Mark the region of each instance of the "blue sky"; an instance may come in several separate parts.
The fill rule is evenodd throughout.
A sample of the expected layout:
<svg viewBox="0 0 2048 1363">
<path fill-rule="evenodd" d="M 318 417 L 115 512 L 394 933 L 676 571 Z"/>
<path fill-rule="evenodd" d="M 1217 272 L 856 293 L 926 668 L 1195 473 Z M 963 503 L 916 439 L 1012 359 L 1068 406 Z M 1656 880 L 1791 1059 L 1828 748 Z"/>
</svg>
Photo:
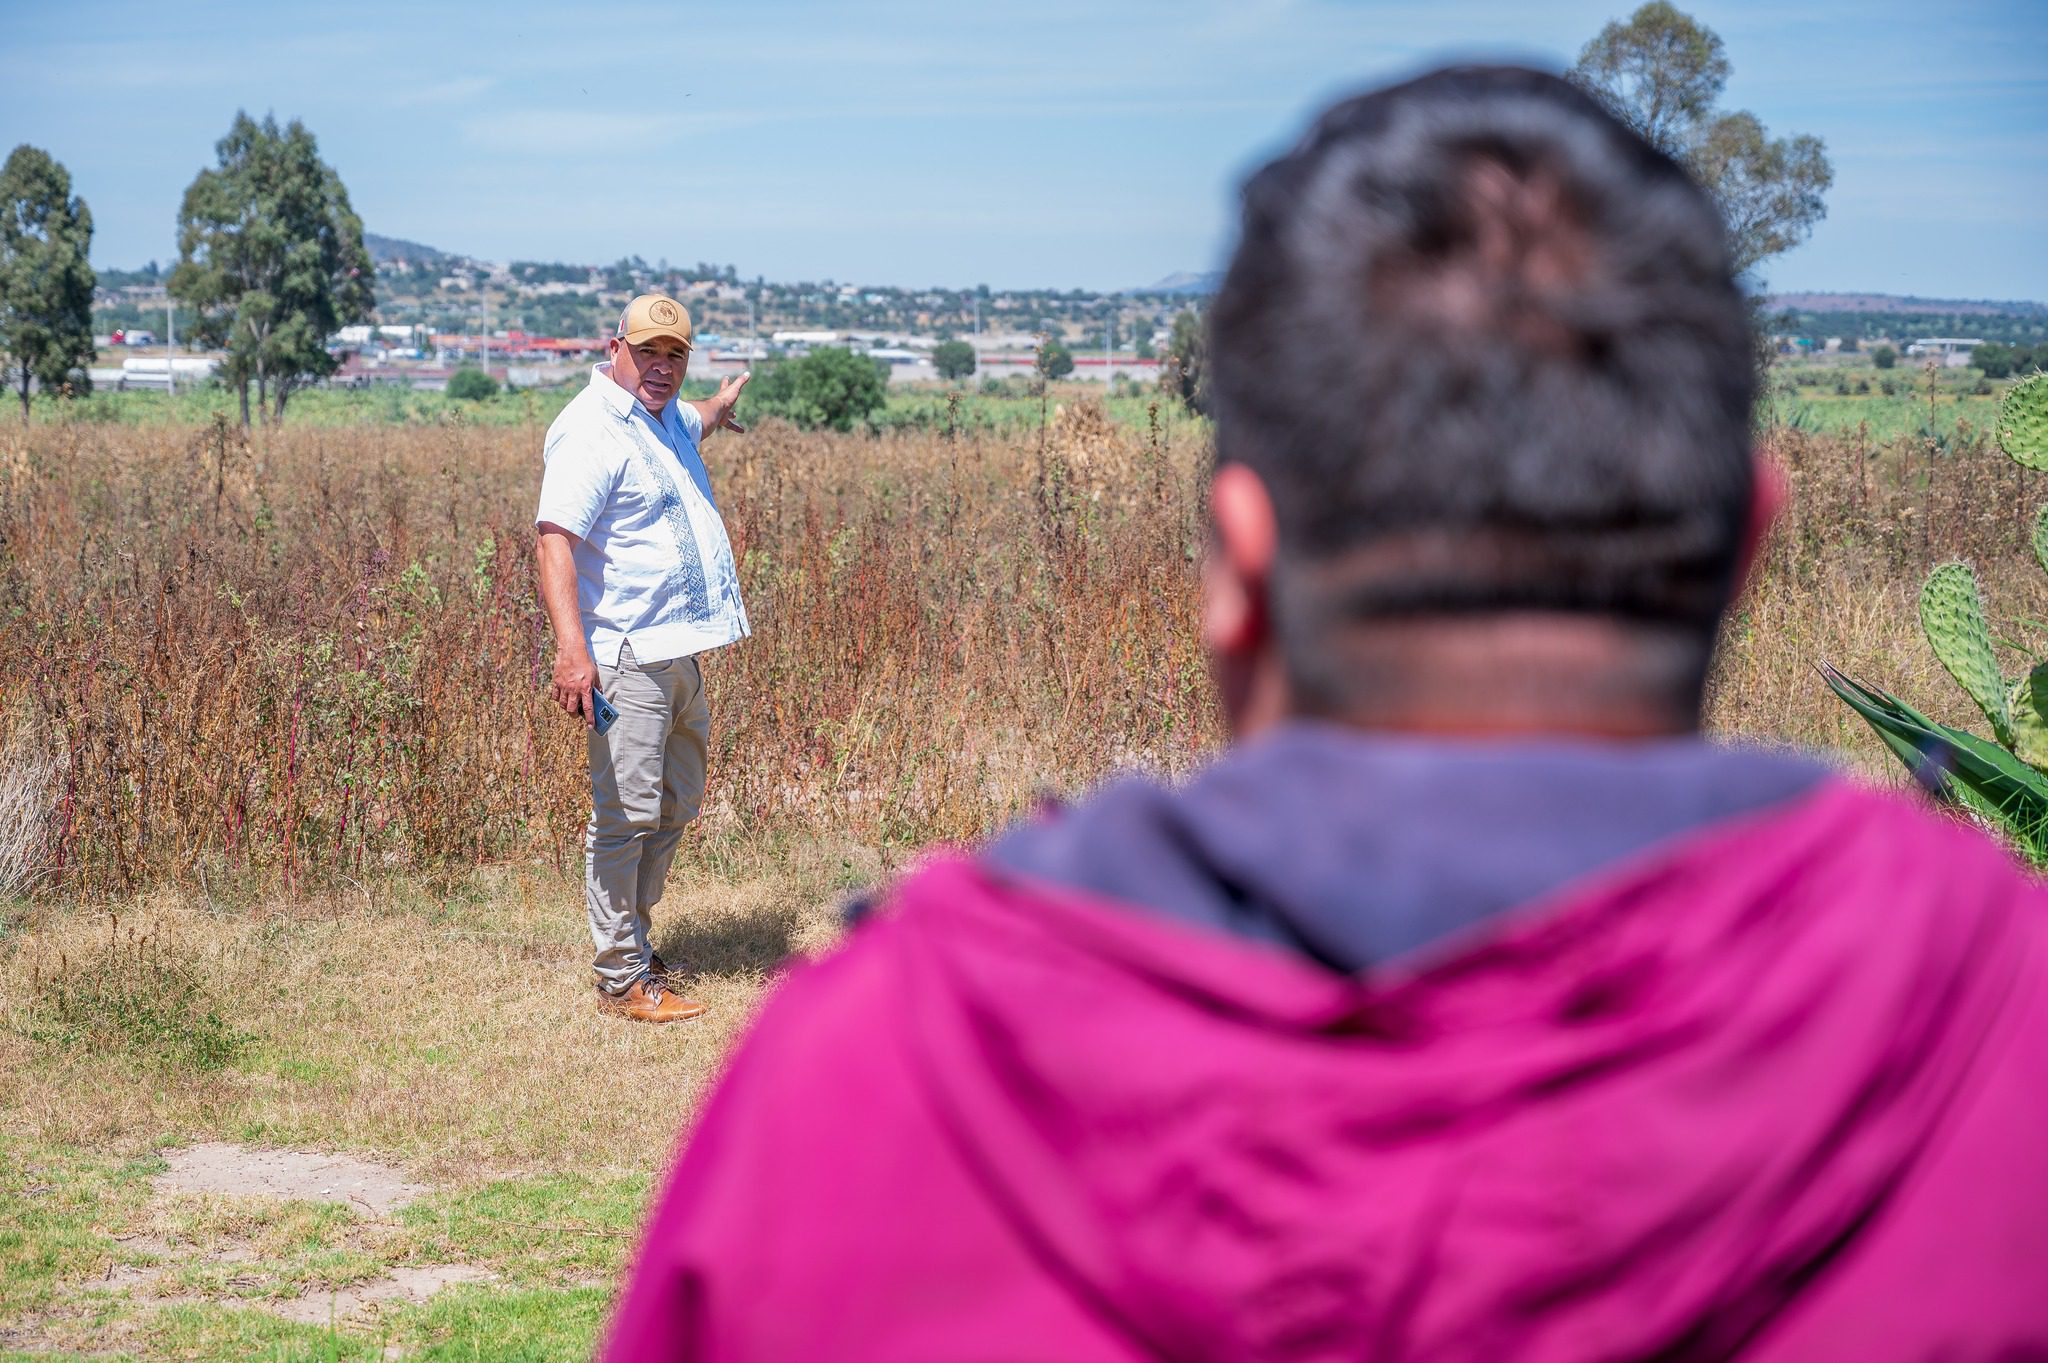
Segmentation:
<svg viewBox="0 0 2048 1363">
<path fill-rule="evenodd" d="M 1506 58 L 1559 67 L 1633 0 L 1154 0 L 991 4 L 962 0 L 753 0 L 732 4 L 407 3 L 96 3 L 85 10 L 0 0 L 0 141 L 42 145 L 67 165 L 96 216 L 96 263 L 129 266 L 174 255 L 177 202 L 238 108 L 306 121 L 370 229 L 488 258 L 711 260 L 754 274 L 880 283 L 1115 288 L 1218 264 L 1230 246 L 1236 185 L 1335 95 L 1451 58 Z M 1724 38 L 1735 71 L 1725 101 L 1756 111 L 1773 131 L 1822 135 L 1837 168 L 1827 219 L 1808 244 L 1766 266 L 1770 287 L 2048 299 L 2048 3 L 1957 0 L 1679 0 Z"/>
</svg>

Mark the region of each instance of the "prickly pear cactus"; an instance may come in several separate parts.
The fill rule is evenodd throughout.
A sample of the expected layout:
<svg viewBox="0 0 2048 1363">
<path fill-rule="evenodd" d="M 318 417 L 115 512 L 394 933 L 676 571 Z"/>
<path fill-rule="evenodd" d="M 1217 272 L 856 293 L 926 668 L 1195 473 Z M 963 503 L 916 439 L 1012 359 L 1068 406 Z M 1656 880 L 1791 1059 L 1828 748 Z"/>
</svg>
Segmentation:
<svg viewBox="0 0 2048 1363">
<path fill-rule="evenodd" d="M 1938 565 L 1923 585 L 1919 605 L 1922 628 L 1933 651 L 1961 687 L 1984 711 L 2000 744 L 2010 749 L 2014 742 L 2008 688 L 1997 666 L 1978 583 L 1971 568 L 1959 560 Z"/>
<path fill-rule="evenodd" d="M 1977 579 L 1967 564 L 1955 560 L 1937 566 L 1923 585 L 1919 604 L 1922 628 L 1935 655 L 1990 720 L 1998 743 L 2027 766 L 2022 768 L 1982 751 L 1981 738 L 1930 720 L 1890 695 L 1872 691 L 1823 666 L 1834 693 L 1874 727 L 1889 746 L 1919 774 L 1934 762 L 1943 796 L 1999 830 L 2043 873 L 2048 873 L 2048 662 L 2037 662 L 2025 676 L 2008 680 L 2000 676 Z M 2048 473 L 2048 373 L 2037 372 L 2013 385 L 2003 398 L 1996 428 L 1997 442 L 2007 455 L 2024 467 Z M 2048 572 L 2048 503 L 2038 508 L 2029 538 L 2038 563 Z"/>
<path fill-rule="evenodd" d="M 2014 739 L 2012 750 L 2020 759 L 2039 770 L 2048 771 L 2048 664 L 2041 664 L 2014 682 L 2008 697 Z"/>
<path fill-rule="evenodd" d="M 2019 464 L 2038 471 L 2048 471 L 2048 373 L 2037 373 L 2014 384 L 2002 400 L 1997 426 L 1997 437 L 2001 448 Z"/>
</svg>

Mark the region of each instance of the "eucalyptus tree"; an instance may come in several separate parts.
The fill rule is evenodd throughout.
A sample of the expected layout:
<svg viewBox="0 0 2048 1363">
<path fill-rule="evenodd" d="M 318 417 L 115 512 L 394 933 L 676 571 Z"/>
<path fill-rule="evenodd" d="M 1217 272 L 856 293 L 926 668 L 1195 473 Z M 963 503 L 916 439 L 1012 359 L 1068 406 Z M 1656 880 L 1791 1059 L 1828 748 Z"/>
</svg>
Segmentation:
<svg viewBox="0 0 2048 1363">
<path fill-rule="evenodd" d="M 18 387 L 23 422 L 29 419 L 32 381 L 47 390 L 90 390 L 88 364 L 95 354 L 90 326 L 95 277 L 89 259 L 93 225 L 88 205 L 73 193 L 68 170 L 38 147 L 17 145 L 0 170 L 0 358 L 0 367 Z"/>
<path fill-rule="evenodd" d="M 1720 36 L 1664 0 L 1650 0 L 1624 21 L 1609 22 L 1581 52 L 1569 75 L 1646 138 L 1683 163 L 1716 198 L 1728 227 L 1738 270 L 1749 273 L 1762 262 L 1802 242 L 1825 215 L 1825 194 L 1832 183 L 1832 169 L 1820 138 L 1804 134 L 1774 139 L 1753 112 L 1721 109 L 1718 103 L 1732 70 Z"/>
<path fill-rule="evenodd" d="M 170 277 L 169 292 L 197 314 L 190 335 L 226 351 L 223 376 L 240 389 L 242 422 L 250 420 L 249 386 L 256 385 L 258 411 L 280 421 L 292 392 L 332 372 L 338 363 L 326 350 L 326 338 L 340 327 L 368 319 L 373 303 L 374 266 L 364 245 L 362 227 L 338 174 L 320 159 L 314 135 L 297 119 L 280 128 L 273 115 L 257 121 L 240 112 L 217 146 L 218 166 L 202 170 L 185 192 L 178 220 L 180 257 Z"/>
</svg>

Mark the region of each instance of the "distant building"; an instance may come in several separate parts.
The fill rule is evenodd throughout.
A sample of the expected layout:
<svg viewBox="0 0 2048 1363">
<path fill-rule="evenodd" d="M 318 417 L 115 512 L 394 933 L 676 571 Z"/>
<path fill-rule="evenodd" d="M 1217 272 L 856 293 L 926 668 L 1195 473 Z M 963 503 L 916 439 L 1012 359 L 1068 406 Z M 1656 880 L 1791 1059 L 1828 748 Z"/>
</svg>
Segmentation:
<svg viewBox="0 0 2048 1363">
<path fill-rule="evenodd" d="M 1917 339 L 1905 347 L 1906 356 L 1936 359 L 1946 368 L 1960 368 L 1969 366 L 1974 348 L 1986 343 L 1980 338 L 1930 337 Z"/>
</svg>

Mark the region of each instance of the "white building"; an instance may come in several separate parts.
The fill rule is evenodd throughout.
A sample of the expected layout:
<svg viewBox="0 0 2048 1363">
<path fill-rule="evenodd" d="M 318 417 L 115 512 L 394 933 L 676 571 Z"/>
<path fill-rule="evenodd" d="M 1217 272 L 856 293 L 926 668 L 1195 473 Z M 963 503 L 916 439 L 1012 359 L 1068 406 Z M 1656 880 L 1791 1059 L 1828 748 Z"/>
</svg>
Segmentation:
<svg viewBox="0 0 2048 1363">
<path fill-rule="evenodd" d="M 1919 339 L 1906 346 L 1905 355 L 1916 357 L 1938 358 L 1944 368 L 1966 368 L 1971 363 L 1971 353 L 1977 347 L 1986 343 L 1980 338 L 1929 337 Z"/>
</svg>

